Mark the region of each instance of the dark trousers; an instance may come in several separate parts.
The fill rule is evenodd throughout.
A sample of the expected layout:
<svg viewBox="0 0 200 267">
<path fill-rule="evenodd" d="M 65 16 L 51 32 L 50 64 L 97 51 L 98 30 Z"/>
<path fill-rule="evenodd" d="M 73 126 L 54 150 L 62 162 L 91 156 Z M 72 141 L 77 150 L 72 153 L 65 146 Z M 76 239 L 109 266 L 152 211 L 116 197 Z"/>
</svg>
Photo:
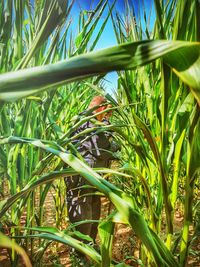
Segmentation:
<svg viewBox="0 0 200 267">
<path fill-rule="evenodd" d="M 94 195 L 96 189 L 90 187 L 90 186 L 84 178 L 80 176 L 72 176 L 65 179 L 67 190 L 66 194 L 68 214 L 70 222 L 73 223 L 86 220 L 99 220 L 100 216 L 101 209 L 101 205 L 100 196 Z M 77 225 L 75 229 L 86 235 L 88 235 L 95 241 L 97 233 L 97 229 L 98 223 L 84 223 L 84 224 Z"/>
</svg>

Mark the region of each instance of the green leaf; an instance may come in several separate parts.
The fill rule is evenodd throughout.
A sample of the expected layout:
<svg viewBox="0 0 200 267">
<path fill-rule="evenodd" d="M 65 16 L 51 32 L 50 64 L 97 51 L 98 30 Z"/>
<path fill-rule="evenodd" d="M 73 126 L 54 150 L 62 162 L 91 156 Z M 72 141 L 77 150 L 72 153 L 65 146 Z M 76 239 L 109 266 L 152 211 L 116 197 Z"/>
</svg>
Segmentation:
<svg viewBox="0 0 200 267">
<path fill-rule="evenodd" d="M 21 191 L 10 197 L 1 201 L 0 202 L 0 218 L 4 215 L 7 210 L 19 199 L 22 198 L 30 192 L 34 190 L 36 188 L 44 184 L 46 184 L 56 179 L 60 179 L 62 177 L 70 177 L 71 175 L 75 175 L 78 173 L 71 168 L 68 168 L 62 171 L 55 171 L 42 176 L 39 178 L 35 177 L 31 180 L 29 182 Z M 132 177 L 126 174 L 111 170 L 105 169 L 96 169 L 98 173 L 104 173 L 104 172 L 123 176 L 129 178 L 127 177 Z"/>
<path fill-rule="evenodd" d="M 187 84 L 190 88 L 196 99 L 197 99 L 200 105 L 200 48 L 199 43 L 192 43 L 195 45 L 190 48 L 186 46 L 181 47 L 175 51 L 169 53 L 164 56 L 164 60 L 173 70 L 181 80 Z"/>
<path fill-rule="evenodd" d="M 160 266 L 169 266 L 167 265 L 179 266 L 171 253 L 164 245 L 157 235 L 150 230 L 143 216 L 139 212 L 134 209 L 133 199 L 128 195 L 104 179 L 87 165 L 73 155 L 67 152 L 61 147 L 55 143 L 47 141 L 35 140 L 24 138 L 9 137 L 4 139 L 0 140 L 0 144 L 11 143 L 29 143 L 35 146 L 43 149 L 60 157 L 63 161 L 69 165 L 82 176 L 91 184 L 108 197 L 116 207 L 121 214 L 123 219 L 131 225 L 135 232 L 137 234 L 144 244 L 151 252 L 154 257 L 156 263 Z M 49 235 L 42 234 L 43 238 L 52 239 L 54 236 L 47 234 Z M 55 240 L 64 242 L 59 235 Z M 80 246 L 76 248 L 80 250 Z"/>
<path fill-rule="evenodd" d="M 19 192 L 15 194 L 7 199 L 0 201 L 0 219 L 5 213 L 18 199 L 23 197 L 33 190 L 37 187 L 50 182 L 54 180 L 59 178 L 68 176 L 76 174 L 72 169 L 66 169 L 68 170 L 60 171 L 56 171 L 43 176 L 38 179 L 35 177 Z"/>
<path fill-rule="evenodd" d="M 67 61 L 63 61 L 53 64 L 8 73 L 0 75 L 0 100 L 7 101 L 14 100 L 43 91 L 53 86 L 57 86 L 96 75 L 116 70 L 126 70 L 135 68 L 149 63 L 159 58 L 164 56 L 164 60 L 166 64 L 169 64 L 179 77 L 190 86 L 193 93 L 199 102 L 200 98 L 200 57 L 199 59 L 200 44 L 196 43 L 179 41 L 170 41 L 158 40 L 156 41 L 143 41 L 124 44 L 101 50 L 72 58 Z"/>
<path fill-rule="evenodd" d="M 68 1 L 59 0 L 49 1 L 45 0 L 43 3 L 44 5 L 42 9 L 41 8 L 42 3 L 40 6 L 40 19 L 35 33 L 35 37 L 31 46 L 29 50 L 26 54 L 22 59 L 17 67 L 17 69 L 23 68 L 26 67 L 33 56 L 36 52 L 44 43 L 48 38 L 53 31 L 62 23 L 63 19 L 65 19 L 67 14 L 67 11 Z M 20 40 L 22 41 L 22 37 Z"/>
<path fill-rule="evenodd" d="M 32 267 L 32 265 L 28 257 L 23 248 L 18 245 L 14 240 L 12 240 L 0 232 L 0 247 L 5 248 L 13 249 L 22 256 L 23 259 L 26 266 L 28 267 Z"/>
<path fill-rule="evenodd" d="M 92 259 L 98 264 L 100 264 L 101 260 L 101 256 L 91 247 L 72 237 L 58 230 L 58 232 L 54 232 L 53 230 L 52 234 L 50 231 L 47 233 L 38 227 L 39 228 L 27 228 L 30 230 L 38 231 L 41 233 L 32 235 L 26 235 L 25 238 L 34 238 L 45 239 L 62 243 L 74 248 L 84 254 L 88 256 Z"/>
<path fill-rule="evenodd" d="M 190 177 L 191 181 L 193 180 L 195 175 L 200 168 L 200 119 L 199 119 L 196 125 L 194 130 L 194 134 L 192 140 L 190 155 L 188 170 L 188 176 Z"/>
<path fill-rule="evenodd" d="M 104 221 L 100 223 L 98 227 L 98 232 L 101 242 L 101 247 L 102 263 L 102 267 L 105 267 L 110 266 L 112 255 L 112 247 L 114 228 L 114 223 L 111 221 Z"/>
</svg>

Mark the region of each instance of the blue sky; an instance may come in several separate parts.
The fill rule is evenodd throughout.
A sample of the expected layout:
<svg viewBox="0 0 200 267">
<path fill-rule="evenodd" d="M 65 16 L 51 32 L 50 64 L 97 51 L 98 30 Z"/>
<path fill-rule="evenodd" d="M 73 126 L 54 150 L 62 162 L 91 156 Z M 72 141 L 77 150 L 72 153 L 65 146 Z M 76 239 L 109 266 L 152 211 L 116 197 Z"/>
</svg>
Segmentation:
<svg viewBox="0 0 200 267">
<path fill-rule="evenodd" d="M 116 11 L 122 14 L 123 14 L 125 10 L 125 6 L 124 1 L 128 1 L 131 6 L 132 4 L 137 17 L 140 10 L 141 14 L 141 19 L 143 19 L 143 10 L 144 6 L 147 13 L 147 17 L 153 2 L 153 0 L 116 0 L 115 6 L 114 8 L 114 12 Z M 95 50 L 97 50 L 105 48 L 112 46 L 117 45 L 117 42 L 113 28 L 111 19 L 109 19 L 101 37 L 99 40 Z M 73 8 L 71 13 L 73 17 L 72 18 L 72 23 L 74 27 L 77 23 L 77 21 L 78 15 L 81 10 L 92 10 L 96 7 L 99 2 L 99 0 L 75 0 Z M 117 88 L 117 76 L 116 72 L 112 72 L 107 74 L 105 78 L 109 82 L 105 82 L 106 90 L 110 93 Z M 107 14 L 108 10 L 105 10 L 103 14 L 96 31 L 98 31 L 98 27 L 100 28 L 101 24 L 104 20 Z M 74 31 L 74 35 L 76 36 L 78 32 L 75 32 L 79 30 L 75 26 Z M 109 0 L 109 1 L 110 6 L 113 2 L 113 0 Z M 151 20 L 155 19 L 152 16 Z"/>
<path fill-rule="evenodd" d="M 96 50 L 102 49 L 105 48 L 112 46 L 117 45 L 117 42 L 113 28 L 111 19 L 109 19 L 101 37 L 95 49 Z M 73 8 L 71 13 L 74 17 L 72 18 L 74 22 L 76 19 L 76 15 L 82 10 L 93 10 L 99 2 L 99 0 L 75 0 Z M 111 93 L 114 88 L 114 91 L 117 87 L 117 76 L 116 72 L 112 72 L 107 74 L 105 78 L 106 78 L 105 82 L 106 90 Z M 124 0 L 116 0 L 115 6 L 115 10 L 118 12 L 123 13 L 124 11 Z M 106 10 L 103 14 L 97 27 L 97 32 L 99 27 L 100 30 L 101 23 L 105 18 L 107 14 L 108 10 Z M 134 4 L 135 11 L 137 12 L 138 8 L 138 0 L 134 0 L 130 1 Z M 110 6 L 113 2 L 113 0 L 109 0 L 109 1 Z M 76 32 L 75 35 L 76 37 Z"/>
<path fill-rule="evenodd" d="M 93 8 L 101 1 L 97 0 L 75 0 L 75 6 L 76 6 L 81 9 L 82 7 L 82 9 L 86 9 L 88 10 Z M 115 8 L 119 11 L 122 11 L 123 13 L 124 7 L 124 0 L 120 0 L 116 0 Z M 136 8 L 140 2 L 143 2 L 140 0 L 129 0 L 127 1 L 131 3 L 131 2 L 134 3 L 134 7 Z M 111 4 L 115 1 L 112 0 L 107 1 Z M 128 0 L 125 0 L 126 1 Z"/>
</svg>

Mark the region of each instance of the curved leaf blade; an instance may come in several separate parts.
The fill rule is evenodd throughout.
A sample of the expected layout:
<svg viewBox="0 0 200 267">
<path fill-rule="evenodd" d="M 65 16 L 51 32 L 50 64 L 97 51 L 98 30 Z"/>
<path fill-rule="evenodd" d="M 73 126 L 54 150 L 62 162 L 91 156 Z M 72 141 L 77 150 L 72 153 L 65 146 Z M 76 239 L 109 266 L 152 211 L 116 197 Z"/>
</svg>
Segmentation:
<svg viewBox="0 0 200 267">
<path fill-rule="evenodd" d="M 190 86 L 195 94 L 195 96 L 199 101 L 200 97 L 200 60 L 199 58 L 200 44 L 196 43 L 180 41 L 174 41 L 156 40 L 154 41 L 143 41 L 124 44 L 81 55 L 70 59 L 53 64 L 37 67 L 21 70 L 0 75 L 0 100 L 5 101 L 14 100 L 33 94 L 40 92 L 53 86 L 57 86 L 89 77 L 116 70 L 126 70 L 135 68 L 149 63 L 161 57 L 164 57 L 164 61 L 171 66 L 180 78 Z"/>
<path fill-rule="evenodd" d="M 0 243 L 0 247 L 9 248 L 9 249 L 13 249 L 21 255 L 23 259 L 26 266 L 28 267 L 32 267 L 32 265 L 27 255 L 22 247 L 21 247 L 15 242 L 0 232 L 0 238 L 1 242 Z"/>
</svg>

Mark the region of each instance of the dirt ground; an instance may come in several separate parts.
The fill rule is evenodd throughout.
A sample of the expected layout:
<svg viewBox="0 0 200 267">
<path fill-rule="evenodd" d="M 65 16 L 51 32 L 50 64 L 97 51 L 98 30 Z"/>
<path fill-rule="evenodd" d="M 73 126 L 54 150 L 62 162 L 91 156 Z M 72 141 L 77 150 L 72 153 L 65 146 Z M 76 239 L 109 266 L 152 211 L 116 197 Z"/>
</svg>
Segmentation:
<svg viewBox="0 0 200 267">
<path fill-rule="evenodd" d="M 129 226 L 121 224 L 116 224 L 114 237 L 113 248 L 113 259 L 119 262 L 125 259 L 127 259 L 123 261 L 131 266 L 138 267 L 139 266 L 136 260 L 139 258 L 139 252 L 138 248 L 140 244 L 139 245 L 139 241 Z M 52 243 L 52 244 L 46 251 L 43 257 L 42 266 L 47 267 L 71 267 L 69 256 L 69 248 L 65 245 L 56 243 Z M 193 243 L 193 255 L 191 254 L 188 261 L 188 267 L 200 267 L 200 237 Z M 52 213 L 53 199 L 52 193 L 49 193 L 45 204 L 46 210 L 46 225 L 55 226 L 55 215 Z M 0 249 L 0 267 L 11 267 L 7 252 L 5 249 Z M 110 209 L 110 203 L 106 198 L 102 198 L 102 217 L 105 217 L 108 213 L 108 209 Z M 176 217 L 176 225 L 175 223 L 176 230 L 180 229 L 182 225 L 183 219 L 182 215 L 177 212 Z M 22 267 L 24 266 L 21 261 L 18 266 Z M 198 255 L 194 255 L 197 251 Z M 128 256 L 132 256 L 132 258 L 128 258 Z"/>
</svg>

